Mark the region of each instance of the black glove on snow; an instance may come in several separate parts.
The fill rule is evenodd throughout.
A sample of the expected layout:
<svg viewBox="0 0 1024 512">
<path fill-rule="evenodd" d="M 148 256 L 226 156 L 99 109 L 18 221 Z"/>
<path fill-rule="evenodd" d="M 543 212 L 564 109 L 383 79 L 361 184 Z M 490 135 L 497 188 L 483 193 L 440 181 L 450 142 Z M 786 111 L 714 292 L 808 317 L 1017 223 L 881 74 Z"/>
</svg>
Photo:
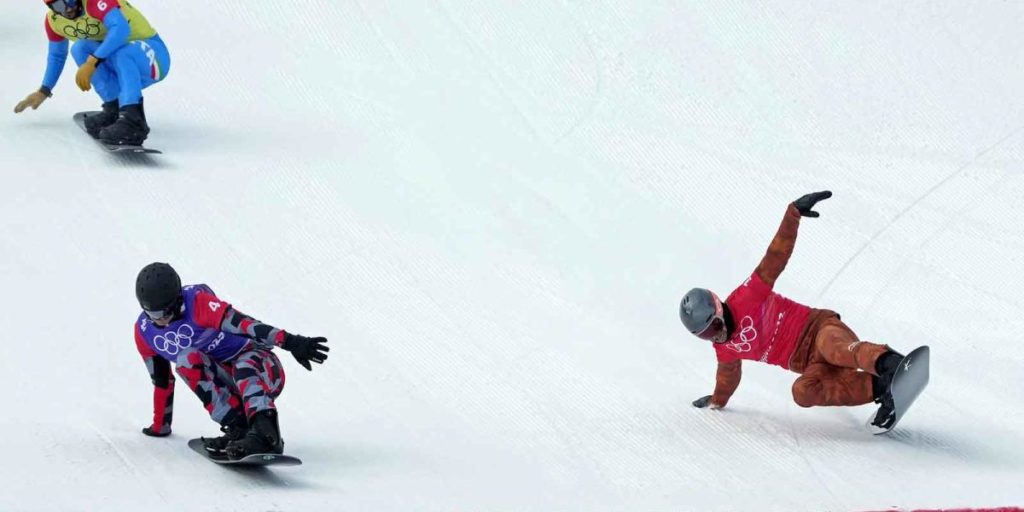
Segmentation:
<svg viewBox="0 0 1024 512">
<path fill-rule="evenodd" d="M 165 432 L 161 432 L 157 430 L 154 430 L 151 426 L 142 428 L 142 433 L 148 436 L 153 437 L 166 437 L 171 434 L 171 430 L 169 429 Z"/>
<path fill-rule="evenodd" d="M 328 357 L 327 353 L 329 349 L 325 344 L 328 340 L 323 337 L 318 337 L 310 338 L 299 335 L 295 335 L 287 333 L 281 348 L 291 352 L 300 365 L 311 371 L 310 361 L 322 364 Z"/>
<path fill-rule="evenodd" d="M 801 216 L 808 217 L 819 217 L 819 213 L 812 210 L 816 203 L 829 198 L 833 195 L 831 191 L 823 191 L 821 192 L 811 193 L 803 196 L 793 202 L 794 205 L 798 210 Z"/>
<path fill-rule="evenodd" d="M 704 408 L 708 407 L 711 401 L 712 395 L 707 395 L 696 400 L 692 402 L 692 406 L 699 408 Z"/>
</svg>

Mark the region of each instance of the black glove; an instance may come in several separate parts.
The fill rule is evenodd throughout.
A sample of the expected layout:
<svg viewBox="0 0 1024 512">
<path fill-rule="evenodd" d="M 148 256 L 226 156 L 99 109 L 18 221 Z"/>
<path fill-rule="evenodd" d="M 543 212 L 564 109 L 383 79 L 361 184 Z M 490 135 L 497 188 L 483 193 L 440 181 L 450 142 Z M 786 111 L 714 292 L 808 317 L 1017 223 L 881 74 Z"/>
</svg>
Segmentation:
<svg viewBox="0 0 1024 512">
<path fill-rule="evenodd" d="M 300 365 L 311 371 L 310 361 L 322 364 L 328 357 L 327 353 L 329 349 L 325 344 L 328 340 L 323 337 L 318 337 L 310 338 L 299 335 L 295 335 L 287 333 L 282 348 L 291 352 Z"/>
<path fill-rule="evenodd" d="M 829 198 L 833 195 L 831 191 L 823 191 L 821 192 L 811 193 L 803 196 L 793 202 L 794 205 L 798 210 L 801 216 L 808 217 L 819 217 L 819 213 L 812 210 L 816 203 Z"/>
<path fill-rule="evenodd" d="M 699 408 L 707 408 L 711 401 L 712 395 L 707 395 L 696 400 L 692 402 L 692 406 Z"/>
<path fill-rule="evenodd" d="M 166 437 L 171 434 L 171 430 L 169 427 L 166 432 L 160 432 L 159 430 L 155 430 L 150 426 L 149 426 L 142 429 L 142 433 L 148 436 L 153 437 Z"/>
</svg>

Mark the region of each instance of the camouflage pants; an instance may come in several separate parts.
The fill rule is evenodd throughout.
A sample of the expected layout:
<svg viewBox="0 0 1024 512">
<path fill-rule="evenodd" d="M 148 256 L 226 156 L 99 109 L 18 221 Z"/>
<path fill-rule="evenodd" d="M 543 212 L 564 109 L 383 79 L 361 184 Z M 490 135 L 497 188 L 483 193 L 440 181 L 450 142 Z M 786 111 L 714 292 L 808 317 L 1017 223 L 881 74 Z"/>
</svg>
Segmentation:
<svg viewBox="0 0 1024 512">
<path fill-rule="evenodd" d="M 875 373 L 875 364 L 879 356 L 888 350 L 888 346 L 861 341 L 853 331 L 836 316 L 823 321 L 813 337 L 808 363 L 792 387 L 794 401 L 802 407 L 823 406 L 849 406 L 866 404 L 873 400 L 872 377 Z"/>
<path fill-rule="evenodd" d="M 232 360 L 218 363 L 199 350 L 185 350 L 179 354 L 176 363 L 176 371 L 187 383 L 189 387 L 200 399 L 213 420 L 223 425 L 233 423 L 242 417 L 249 418 L 258 411 L 275 409 L 274 401 L 280 394 L 285 384 L 285 375 L 279 359 L 273 352 L 260 349 L 251 349 L 242 352 Z"/>
</svg>

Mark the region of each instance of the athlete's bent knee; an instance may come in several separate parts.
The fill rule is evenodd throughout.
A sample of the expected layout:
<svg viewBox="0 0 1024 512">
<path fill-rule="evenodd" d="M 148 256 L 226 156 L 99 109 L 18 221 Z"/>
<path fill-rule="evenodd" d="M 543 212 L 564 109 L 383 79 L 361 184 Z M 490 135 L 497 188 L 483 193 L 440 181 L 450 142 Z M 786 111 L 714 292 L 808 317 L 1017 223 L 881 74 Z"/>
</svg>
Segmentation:
<svg viewBox="0 0 1024 512">
<path fill-rule="evenodd" d="M 817 393 L 815 388 L 819 387 L 813 382 L 803 381 L 798 379 L 792 386 L 792 394 L 795 403 L 801 407 L 808 408 L 817 405 Z"/>
<path fill-rule="evenodd" d="M 199 350 L 192 348 L 181 350 L 177 356 L 175 362 L 176 366 L 180 368 L 185 367 L 200 367 L 206 364 L 204 355 Z"/>
</svg>

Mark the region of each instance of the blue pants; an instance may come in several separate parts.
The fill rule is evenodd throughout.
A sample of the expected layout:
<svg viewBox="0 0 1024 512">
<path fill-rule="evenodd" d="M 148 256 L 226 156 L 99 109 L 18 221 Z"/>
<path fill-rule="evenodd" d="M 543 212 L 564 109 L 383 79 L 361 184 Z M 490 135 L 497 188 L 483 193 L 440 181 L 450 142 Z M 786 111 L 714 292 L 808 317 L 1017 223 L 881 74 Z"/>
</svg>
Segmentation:
<svg viewBox="0 0 1024 512">
<path fill-rule="evenodd" d="M 118 99 L 121 107 L 140 103 L 142 96 L 142 90 L 164 79 L 170 68 L 170 55 L 161 38 L 157 35 L 149 39 L 130 42 L 113 53 L 97 67 L 91 82 L 95 90 L 104 103 Z M 80 67 L 99 46 L 100 42 L 82 39 L 75 42 L 70 53 Z"/>
</svg>

